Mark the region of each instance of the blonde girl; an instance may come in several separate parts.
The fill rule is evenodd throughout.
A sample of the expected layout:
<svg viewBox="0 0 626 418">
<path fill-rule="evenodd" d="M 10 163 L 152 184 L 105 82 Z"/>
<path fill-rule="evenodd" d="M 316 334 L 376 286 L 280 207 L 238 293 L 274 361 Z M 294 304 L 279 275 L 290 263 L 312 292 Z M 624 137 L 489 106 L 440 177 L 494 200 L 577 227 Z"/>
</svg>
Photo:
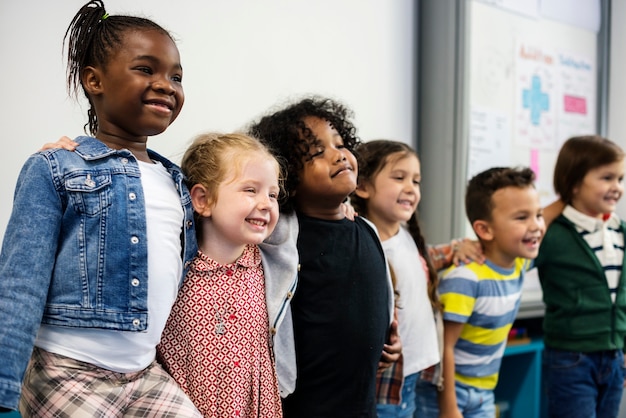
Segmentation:
<svg viewBox="0 0 626 418">
<path fill-rule="evenodd" d="M 206 134 L 197 138 L 185 153 L 181 167 L 186 176 L 194 209 L 199 250 L 191 265 L 164 331 L 158 354 L 165 368 L 189 396 L 205 417 L 282 417 L 281 406 L 272 348 L 266 296 L 267 288 L 259 245 L 273 232 L 278 220 L 278 206 L 280 169 L 277 161 L 258 140 L 242 134 Z"/>
</svg>

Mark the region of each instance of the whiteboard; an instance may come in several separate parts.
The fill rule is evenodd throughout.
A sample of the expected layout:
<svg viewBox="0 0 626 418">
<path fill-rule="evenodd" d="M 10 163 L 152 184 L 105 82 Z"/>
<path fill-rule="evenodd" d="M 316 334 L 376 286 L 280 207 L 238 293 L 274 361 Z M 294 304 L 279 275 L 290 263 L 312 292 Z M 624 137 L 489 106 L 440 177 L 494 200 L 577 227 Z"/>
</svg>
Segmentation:
<svg viewBox="0 0 626 418">
<path fill-rule="evenodd" d="M 538 5 L 537 13 L 503 8 L 484 1 L 471 0 L 467 12 L 468 31 L 467 80 L 468 97 L 467 122 L 467 179 L 481 171 L 494 166 L 529 166 L 536 173 L 536 185 L 543 207 L 555 199 L 552 183 L 554 167 L 558 151 L 565 140 L 572 136 L 597 133 L 598 102 L 598 33 L 592 29 L 542 17 Z M 541 316 L 543 311 L 542 295 L 536 271 L 532 271 L 525 282 L 518 318 Z M 474 236 L 471 225 L 465 220 L 466 236 Z M 506 4 L 520 5 L 515 0 Z M 531 2 L 523 2 L 527 7 Z"/>
<path fill-rule="evenodd" d="M 469 144 L 467 173 L 468 179 L 478 172 L 493 166 L 530 166 L 537 175 L 536 183 L 543 205 L 550 203 L 555 197 L 552 185 L 553 170 L 558 151 L 563 142 L 571 136 L 597 133 L 597 50 L 598 34 L 593 30 L 527 14 L 517 13 L 475 0 L 468 7 L 469 50 L 467 62 L 469 100 L 467 138 Z"/>
</svg>

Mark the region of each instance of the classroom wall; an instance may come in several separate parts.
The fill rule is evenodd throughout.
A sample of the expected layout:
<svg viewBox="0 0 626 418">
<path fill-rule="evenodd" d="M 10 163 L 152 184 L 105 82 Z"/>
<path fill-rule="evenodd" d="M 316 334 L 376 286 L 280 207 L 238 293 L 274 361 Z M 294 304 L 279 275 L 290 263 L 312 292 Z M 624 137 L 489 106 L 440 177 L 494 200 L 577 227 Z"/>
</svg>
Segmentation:
<svg viewBox="0 0 626 418">
<path fill-rule="evenodd" d="M 294 97 L 314 93 L 340 99 L 354 110 L 356 124 L 363 139 L 382 137 L 414 142 L 414 80 L 414 17 L 416 6 L 413 0 L 264 0 L 184 0 L 174 3 L 168 0 L 104 0 L 109 14 L 137 14 L 153 19 L 172 32 L 178 42 L 184 69 L 185 106 L 180 116 L 166 132 L 149 140 L 150 147 L 178 162 L 192 136 L 207 130 L 232 131 L 240 128 L 272 107 Z M 82 134 L 87 108 L 82 100 L 79 105 L 69 98 L 65 89 L 65 68 L 61 53 L 63 35 L 74 14 L 86 0 L 21 0 L 0 2 L 0 54 L 3 58 L 3 75 L 0 79 L 0 89 L 3 93 L 0 117 L 4 145 L 0 187 L 0 238 L 4 233 L 10 213 L 13 189 L 20 167 L 28 156 L 46 142 L 54 141 L 62 135 L 75 136 Z"/>
</svg>

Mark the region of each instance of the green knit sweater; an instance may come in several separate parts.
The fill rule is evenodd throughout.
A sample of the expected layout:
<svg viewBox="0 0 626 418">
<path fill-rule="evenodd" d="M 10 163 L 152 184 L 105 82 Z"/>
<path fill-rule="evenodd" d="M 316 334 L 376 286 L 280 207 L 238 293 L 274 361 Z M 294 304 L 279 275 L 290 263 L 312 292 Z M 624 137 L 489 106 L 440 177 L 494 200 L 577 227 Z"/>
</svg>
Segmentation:
<svg viewBox="0 0 626 418">
<path fill-rule="evenodd" d="M 549 227 L 542 242 L 535 264 L 538 269 L 546 309 L 543 325 L 545 344 L 550 347 L 570 351 L 588 352 L 615 349 L 623 349 L 626 332 L 626 268 L 623 262 L 615 303 L 611 301 L 610 293 L 602 266 L 592 250 L 575 229 L 573 223 L 561 215 Z M 620 228 L 623 234 L 626 229 L 626 224 L 622 220 Z"/>
</svg>

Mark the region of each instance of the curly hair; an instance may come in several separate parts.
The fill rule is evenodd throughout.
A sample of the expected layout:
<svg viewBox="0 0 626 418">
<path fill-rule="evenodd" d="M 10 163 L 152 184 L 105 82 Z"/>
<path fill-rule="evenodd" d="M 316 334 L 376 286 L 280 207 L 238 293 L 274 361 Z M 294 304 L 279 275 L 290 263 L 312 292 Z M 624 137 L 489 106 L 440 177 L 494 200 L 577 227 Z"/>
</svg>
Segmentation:
<svg viewBox="0 0 626 418">
<path fill-rule="evenodd" d="M 354 113 L 343 104 L 332 99 L 316 96 L 310 96 L 288 105 L 282 109 L 262 117 L 259 121 L 251 124 L 248 129 L 248 133 L 260 140 L 274 153 L 281 164 L 282 170 L 286 177 L 285 184 L 285 194 L 280 203 L 280 210 L 284 213 L 292 212 L 295 207 L 293 194 L 300 182 L 298 173 L 304 166 L 304 162 L 311 158 L 311 149 L 320 142 L 303 120 L 307 117 L 317 117 L 330 123 L 342 138 L 345 148 L 352 152 L 361 141 L 356 134 L 356 129 L 351 119 Z"/>
<path fill-rule="evenodd" d="M 168 36 L 174 41 L 169 32 L 151 20 L 139 17 L 119 15 L 109 15 L 106 11 L 102 0 L 92 0 L 85 4 L 76 14 L 67 29 L 63 40 L 64 47 L 67 40 L 67 89 L 76 96 L 80 87 L 89 101 L 90 107 L 88 111 L 88 122 L 85 126 L 85 131 L 95 136 L 98 129 L 98 121 L 90 98 L 81 83 L 81 76 L 85 68 L 89 66 L 100 67 L 106 67 L 111 57 L 123 46 L 122 39 L 126 32 L 132 30 L 155 30 Z"/>
</svg>

